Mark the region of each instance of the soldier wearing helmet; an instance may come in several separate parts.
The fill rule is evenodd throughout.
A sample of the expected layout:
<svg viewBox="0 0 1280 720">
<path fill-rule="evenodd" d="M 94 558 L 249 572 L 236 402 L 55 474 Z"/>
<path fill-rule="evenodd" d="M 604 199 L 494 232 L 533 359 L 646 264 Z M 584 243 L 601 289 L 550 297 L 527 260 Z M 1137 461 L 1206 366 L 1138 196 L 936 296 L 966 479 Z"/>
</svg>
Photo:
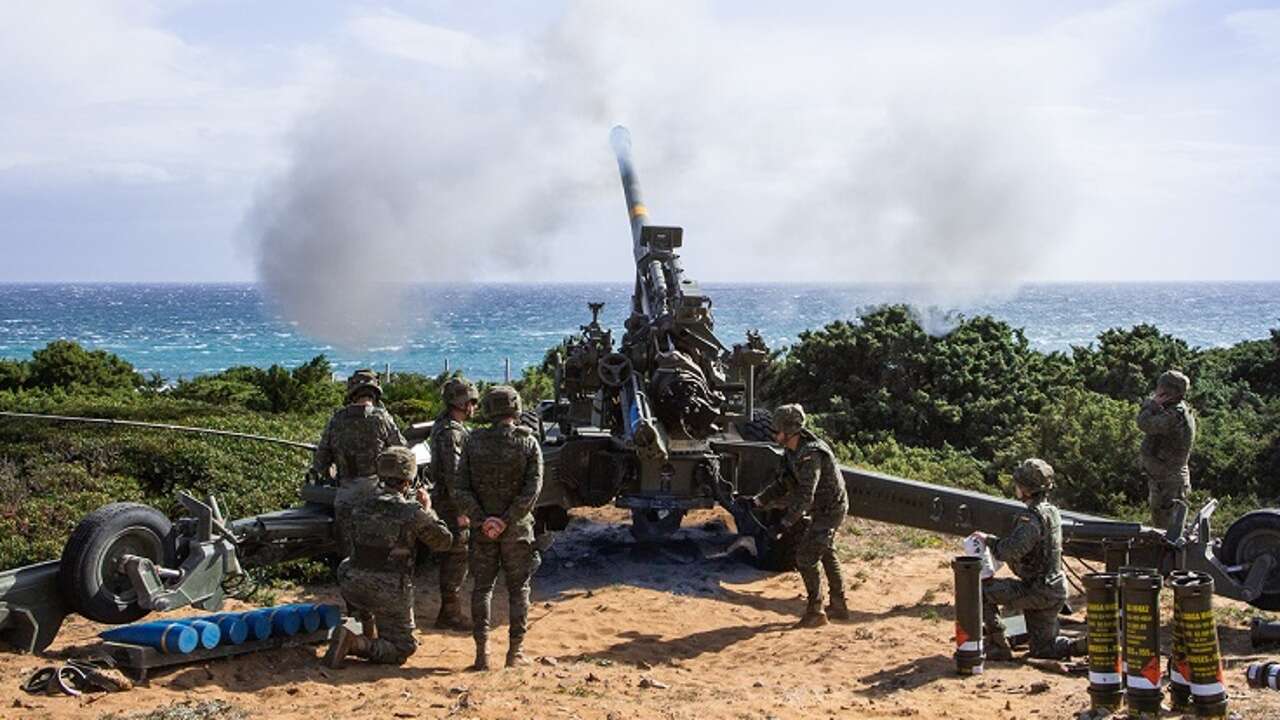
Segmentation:
<svg viewBox="0 0 1280 720">
<path fill-rule="evenodd" d="M 1148 476 L 1149 499 L 1153 526 L 1162 530 L 1174 530 L 1181 534 L 1182 527 L 1173 527 L 1180 508 L 1186 508 L 1190 487 L 1189 459 L 1196 435 L 1196 420 L 1185 398 L 1191 384 L 1187 375 L 1175 370 L 1168 370 L 1158 378 L 1155 393 L 1143 403 L 1137 417 L 1137 423 L 1144 436 L 1140 451 L 1142 464 Z"/>
<path fill-rule="evenodd" d="M 753 506 L 764 509 L 785 508 L 786 513 L 782 520 L 784 531 L 794 527 L 802 532 L 796 547 L 796 564 L 805 586 L 809 602 L 798 627 L 817 627 L 827 623 L 828 615 L 836 619 L 848 619 L 849 614 L 845 597 L 842 571 L 834 549 L 835 536 L 848 511 L 847 491 L 830 446 L 804 428 L 805 414 L 801 404 L 787 404 L 774 410 L 775 441 L 785 448 L 783 470 L 778 479 L 750 501 Z M 825 570 L 832 602 L 823 612 L 820 565 Z"/>
<path fill-rule="evenodd" d="M 492 593 L 499 569 L 503 572 L 509 596 L 509 645 L 505 663 L 508 667 L 527 664 L 522 649 L 527 623 L 531 576 L 537 563 L 534 542 L 533 510 L 542 487 L 542 459 L 538 440 L 528 428 L 516 425 L 521 409 L 520 396 L 513 387 L 497 386 L 486 392 L 482 408 L 492 425 L 472 432 L 464 444 L 458 471 L 455 499 L 460 510 L 480 532 L 472 538 L 470 571 L 475 579 L 471 607 L 476 654 L 472 670 L 486 670 L 489 666 L 487 650 Z"/>
<path fill-rule="evenodd" d="M 1054 470 L 1047 462 L 1035 458 L 1026 460 L 1014 470 L 1013 477 L 1016 496 L 1028 506 L 1018 515 L 1009 534 L 1005 537 L 976 533 L 991 551 L 994 558 L 1009 565 L 1016 578 L 989 578 L 983 581 L 983 610 L 987 660 L 1011 660 L 1012 651 L 998 618 L 999 607 L 1022 611 L 1029 637 L 1030 656 L 1037 658 L 1063 658 L 1086 653 L 1082 640 L 1060 636 L 1058 616 L 1067 599 L 1067 587 L 1062 565 L 1062 532 L 1060 511 L 1046 499 L 1054 484 Z"/>
<path fill-rule="evenodd" d="M 453 495 L 463 447 L 469 431 L 464 423 L 474 415 L 479 399 L 478 392 L 473 384 L 461 377 L 454 377 L 445 384 L 442 392 L 445 408 L 433 424 L 429 440 L 431 455 L 430 480 L 432 501 L 437 510 L 445 520 L 454 536 L 453 546 L 440 557 L 440 584 L 441 604 L 435 627 L 440 628 L 470 631 L 471 625 L 462 610 L 462 590 L 467 577 L 469 538 L 469 519 L 459 509 Z"/>
<path fill-rule="evenodd" d="M 336 478 L 339 488 L 334 499 L 334 522 L 340 548 L 344 555 L 350 555 L 349 532 L 352 507 L 359 498 L 377 487 L 377 460 L 381 452 L 392 447 L 406 446 L 406 442 L 390 414 L 379 404 L 382 392 L 376 373 L 369 369 L 361 369 L 352 374 L 348 380 L 344 406 L 331 416 L 314 453 L 311 476 L 323 482 Z"/>
<path fill-rule="evenodd" d="M 350 551 L 337 570 L 340 586 L 349 613 L 361 617 L 363 635 L 342 626 L 335 630 L 324 662 L 331 667 L 340 667 L 348 654 L 363 657 L 374 663 L 401 664 L 416 651 L 413 578 L 418 544 L 423 543 L 436 552 L 448 549 L 454 540 L 446 525 L 433 510 L 426 490 L 419 488 L 413 496 L 407 491 L 418 470 L 413 451 L 403 447 L 394 447 L 377 456 L 375 463 L 379 485 L 353 502 L 350 524 Z"/>
</svg>

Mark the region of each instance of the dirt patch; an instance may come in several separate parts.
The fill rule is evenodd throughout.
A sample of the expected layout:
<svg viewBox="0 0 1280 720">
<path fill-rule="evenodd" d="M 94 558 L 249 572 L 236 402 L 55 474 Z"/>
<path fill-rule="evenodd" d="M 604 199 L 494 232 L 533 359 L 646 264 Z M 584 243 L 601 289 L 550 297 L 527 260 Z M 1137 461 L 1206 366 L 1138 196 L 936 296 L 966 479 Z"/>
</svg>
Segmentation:
<svg viewBox="0 0 1280 720">
<path fill-rule="evenodd" d="M 176 703 L 226 703 L 254 718 L 698 718 L 1070 718 L 1087 707 L 1086 680 L 1058 663 L 989 663 L 985 676 L 964 679 L 954 675 L 951 558 L 959 549 L 958 541 L 874 523 L 851 520 L 840 539 L 853 619 L 814 630 L 790 629 L 805 606 L 797 575 L 762 573 L 740 559 L 728 517 L 718 512 L 693 513 L 673 541 L 658 546 L 639 546 L 629 538 L 622 513 L 608 509 L 579 516 L 548 553 L 537 580 L 526 650 L 535 661 L 531 667 L 478 674 L 464 672 L 474 649 L 469 635 L 429 629 L 439 605 L 431 569 L 419 576 L 419 652 L 401 669 L 352 662 L 341 672 L 320 667 L 317 648 L 296 648 L 178 668 L 155 675 L 148 684 L 125 693 L 78 698 L 30 697 L 17 689 L 20 681 L 41 662 L 28 656 L 0 655 L 0 718 L 157 718 Z M 1243 681 L 1243 666 L 1254 658 L 1245 624 L 1252 611 L 1242 604 L 1221 600 L 1222 634 L 1232 708 L 1247 718 L 1280 718 L 1280 694 L 1248 690 Z M 72 617 L 52 651 L 58 656 L 92 651 L 99 626 Z M 297 596 L 320 601 L 336 599 L 336 588 L 319 586 Z M 505 623 L 505 600 L 499 587 L 494 612 Z M 498 658 L 506 647 L 501 626 L 494 635 Z"/>
</svg>

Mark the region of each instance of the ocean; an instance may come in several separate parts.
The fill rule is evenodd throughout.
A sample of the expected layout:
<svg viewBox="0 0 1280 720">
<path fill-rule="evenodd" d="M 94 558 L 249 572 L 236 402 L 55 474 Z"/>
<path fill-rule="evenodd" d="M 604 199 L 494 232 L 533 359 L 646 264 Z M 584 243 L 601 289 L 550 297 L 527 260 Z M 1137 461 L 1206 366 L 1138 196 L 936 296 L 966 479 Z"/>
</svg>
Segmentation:
<svg viewBox="0 0 1280 720">
<path fill-rule="evenodd" d="M 478 379 L 501 380 L 509 358 L 513 375 L 541 361 L 547 349 L 590 319 L 587 301 L 606 302 L 601 321 L 620 338 L 631 291 L 630 283 L 608 284 L 485 284 L 411 287 L 400 309 L 377 321 L 385 339 L 368 347 L 344 348 L 314 338 L 277 313 L 254 284 L 0 284 L 0 357 L 25 358 L 54 339 L 64 338 L 119 354 L 145 374 L 157 373 L 170 381 L 241 365 L 296 365 L 324 353 L 340 374 L 365 366 L 435 374 L 448 365 Z M 1048 351 L 1089 344 L 1105 329 L 1150 323 L 1196 346 L 1225 346 L 1247 339 L 1267 338 L 1271 328 L 1280 327 L 1280 283 L 1124 283 L 1120 284 L 1039 284 L 1025 286 L 1011 296 L 983 300 L 960 307 L 927 307 L 921 314 L 933 330 L 945 332 L 948 312 L 992 315 L 1024 330 L 1033 347 Z M 758 329 L 772 348 L 794 343 L 801 331 L 857 316 L 860 309 L 891 302 L 910 301 L 920 293 L 907 285 L 706 284 L 701 287 L 712 299 L 718 335 L 727 346 L 742 341 L 746 329 Z"/>
</svg>

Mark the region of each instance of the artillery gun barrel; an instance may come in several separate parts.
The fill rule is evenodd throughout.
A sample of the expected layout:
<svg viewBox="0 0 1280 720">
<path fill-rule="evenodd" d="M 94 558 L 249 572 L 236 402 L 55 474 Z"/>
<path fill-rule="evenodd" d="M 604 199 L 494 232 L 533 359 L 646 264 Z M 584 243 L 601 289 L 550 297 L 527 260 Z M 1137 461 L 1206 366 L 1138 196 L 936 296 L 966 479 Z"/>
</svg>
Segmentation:
<svg viewBox="0 0 1280 720">
<path fill-rule="evenodd" d="M 312 444 L 247 433 L 160 423 L 104 418 L 99 418 L 5 411 L 0 411 L 0 417 L 58 422 L 98 425 L 130 427 L 226 437 L 270 443 L 314 452 L 316 446 Z"/>
<path fill-rule="evenodd" d="M 630 132 L 626 127 L 619 125 L 611 129 L 610 142 L 613 149 L 619 166 L 633 239 L 633 249 L 637 264 L 647 253 L 640 243 L 642 230 L 647 220 L 647 209 L 642 201 L 641 190 L 631 154 L 632 145 Z"/>
</svg>

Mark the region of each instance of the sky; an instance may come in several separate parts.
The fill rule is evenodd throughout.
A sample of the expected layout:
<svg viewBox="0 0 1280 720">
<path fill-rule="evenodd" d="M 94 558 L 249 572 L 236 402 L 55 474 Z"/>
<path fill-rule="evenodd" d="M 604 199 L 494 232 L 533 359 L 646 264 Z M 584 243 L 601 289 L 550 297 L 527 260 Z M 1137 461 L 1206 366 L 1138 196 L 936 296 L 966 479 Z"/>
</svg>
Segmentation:
<svg viewBox="0 0 1280 720">
<path fill-rule="evenodd" d="M 608 137 L 613 124 L 628 125 L 652 222 L 685 227 L 684 267 L 700 281 L 893 281 L 952 287 L 1008 288 L 1035 281 L 1278 280 L 1280 270 L 1280 5 L 1261 2 L 750 2 L 493 2 L 179 1 L 0 3 L 0 281 L 260 281 L 295 312 L 328 312 L 315 298 L 338 290 L 358 308 L 375 309 L 380 283 L 427 280 L 624 281 L 633 274 L 627 220 Z"/>
</svg>

